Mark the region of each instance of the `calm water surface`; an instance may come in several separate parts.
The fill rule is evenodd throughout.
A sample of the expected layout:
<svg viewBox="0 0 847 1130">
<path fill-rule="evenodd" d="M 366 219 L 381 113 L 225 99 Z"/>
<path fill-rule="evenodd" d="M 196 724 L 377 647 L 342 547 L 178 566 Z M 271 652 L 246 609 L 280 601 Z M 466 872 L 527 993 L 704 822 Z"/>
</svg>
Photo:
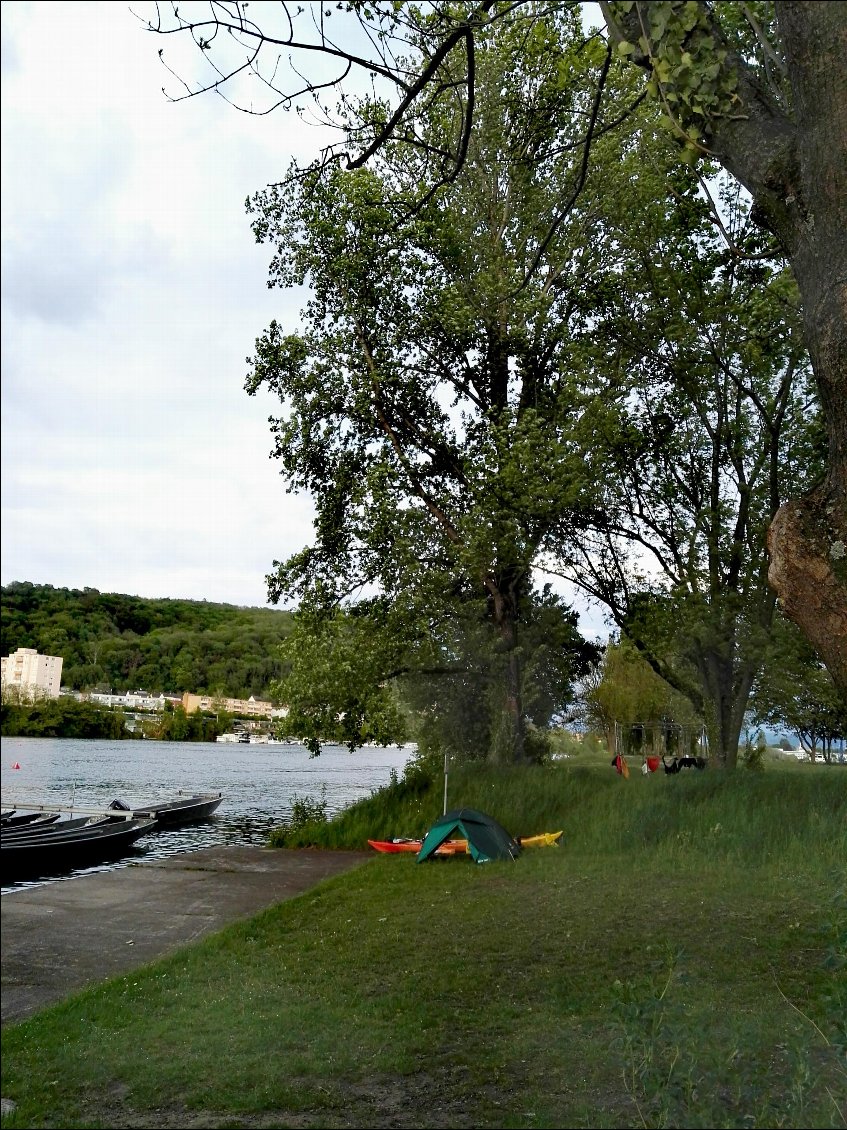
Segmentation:
<svg viewBox="0 0 847 1130">
<path fill-rule="evenodd" d="M 221 792 L 224 799 L 215 816 L 205 822 L 143 836 L 124 859 L 85 870 L 101 871 L 220 844 L 259 845 L 266 843 L 270 831 L 289 818 L 295 799 L 325 802 L 328 817 L 387 784 L 393 769 L 400 777 L 412 753 L 411 748 L 385 747 L 366 748 L 351 754 L 344 746 L 325 746 L 319 758 L 311 758 L 303 747 L 291 745 L 17 738 L 1 738 L 0 742 L 2 807 L 23 810 L 29 805 L 58 804 L 102 809 L 118 798 L 132 807 L 175 798 L 178 792 Z M 2 886 L 3 894 L 41 882 Z"/>
</svg>

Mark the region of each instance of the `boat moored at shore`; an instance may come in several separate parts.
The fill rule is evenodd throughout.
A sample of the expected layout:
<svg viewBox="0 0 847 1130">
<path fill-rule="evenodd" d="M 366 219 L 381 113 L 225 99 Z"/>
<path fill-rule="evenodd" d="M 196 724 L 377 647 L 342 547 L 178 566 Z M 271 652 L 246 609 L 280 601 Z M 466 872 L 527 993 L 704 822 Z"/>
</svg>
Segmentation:
<svg viewBox="0 0 847 1130">
<path fill-rule="evenodd" d="M 210 818 L 223 801 L 222 793 L 189 794 L 180 792 L 175 799 L 134 807 L 116 799 L 106 810 L 89 810 L 67 806 L 51 805 L 49 812 L 40 810 L 44 806 L 20 804 L 19 808 L 30 809 L 34 818 L 25 822 L 0 826 L 0 857 L 3 884 L 53 874 L 62 874 L 80 867 L 120 858 L 146 833 L 171 829 Z M 60 819 L 61 811 L 68 813 L 68 818 Z"/>
<path fill-rule="evenodd" d="M 4 884 L 50 874 L 59 874 L 124 856 L 137 840 L 156 828 L 156 821 L 149 819 L 116 819 L 63 832 L 46 830 L 41 836 L 0 837 L 0 868 Z"/>
<path fill-rule="evenodd" d="M 67 821 L 60 821 L 61 813 L 86 817 L 107 817 L 114 820 L 152 819 L 160 826 L 174 827 L 209 818 L 214 814 L 223 801 L 222 792 L 190 793 L 179 791 L 174 799 L 146 804 L 131 805 L 119 799 L 113 800 L 106 809 L 69 805 L 19 802 L 18 807 L 25 810 L 30 818 L 19 825 L 2 824 L 0 833 L 4 836 L 14 828 L 47 825 L 58 821 L 57 828 L 67 827 Z"/>
<path fill-rule="evenodd" d="M 171 827 L 209 818 L 215 813 L 223 800 L 222 794 L 218 792 L 205 794 L 180 794 L 173 800 L 132 809 L 133 816 L 138 818 L 147 817 L 154 819 L 161 826 Z"/>
</svg>

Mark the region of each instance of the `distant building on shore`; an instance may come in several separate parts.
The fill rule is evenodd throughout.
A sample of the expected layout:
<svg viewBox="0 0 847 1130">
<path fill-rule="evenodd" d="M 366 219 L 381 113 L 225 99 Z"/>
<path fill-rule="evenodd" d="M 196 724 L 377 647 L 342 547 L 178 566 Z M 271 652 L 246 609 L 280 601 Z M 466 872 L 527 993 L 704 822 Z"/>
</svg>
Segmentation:
<svg viewBox="0 0 847 1130">
<path fill-rule="evenodd" d="M 90 700 L 109 707 L 118 707 L 129 710 L 156 711 L 160 712 L 164 711 L 166 703 L 170 702 L 172 706 L 181 705 L 181 697 L 177 695 L 167 695 L 163 693 L 154 695 L 142 690 L 120 694 L 93 692 L 77 693 L 75 697 Z"/>
<path fill-rule="evenodd" d="M 16 691 L 21 697 L 38 698 L 45 697 L 58 698 L 60 693 L 63 657 L 39 654 L 34 648 L 18 648 L 16 652 L 7 657 L 0 658 L 0 682 L 4 694 L 10 690 Z"/>
<path fill-rule="evenodd" d="M 199 695 L 186 692 L 182 698 L 182 703 L 187 715 L 198 711 L 215 712 L 222 710 L 234 715 L 242 717 L 277 717 L 286 715 L 288 710 L 275 708 L 270 701 L 258 700 L 251 696 L 248 700 L 244 700 L 212 695 Z"/>
<path fill-rule="evenodd" d="M 289 711 L 286 707 L 275 707 L 270 701 L 258 700 L 252 696 L 247 700 L 231 698 L 218 695 L 197 694 L 186 692 L 182 695 L 162 693 L 155 695 L 142 690 L 117 694 L 89 691 L 80 692 L 65 688 L 63 692 L 78 700 L 88 700 L 110 708 L 119 708 L 129 711 L 162 712 L 167 708 L 182 707 L 188 715 L 199 711 L 214 713 L 224 711 L 237 717 L 270 719 L 285 717 Z"/>
</svg>

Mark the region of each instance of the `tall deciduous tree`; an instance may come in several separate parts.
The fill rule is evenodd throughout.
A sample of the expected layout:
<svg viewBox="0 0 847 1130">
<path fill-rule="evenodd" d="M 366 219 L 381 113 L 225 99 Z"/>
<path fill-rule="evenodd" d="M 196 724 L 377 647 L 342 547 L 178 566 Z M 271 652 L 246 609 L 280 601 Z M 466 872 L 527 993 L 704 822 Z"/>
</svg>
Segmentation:
<svg viewBox="0 0 847 1130">
<path fill-rule="evenodd" d="M 802 297 L 806 341 L 812 360 L 828 442 L 826 473 L 814 490 L 783 504 L 769 528 L 770 578 L 786 610 L 823 657 L 841 694 L 847 697 L 847 211 L 847 4 L 786 0 L 774 4 L 776 20 L 767 21 L 767 5 L 656 0 L 601 3 L 617 50 L 650 73 L 649 89 L 661 102 L 690 155 L 715 158 L 751 192 L 760 222 L 777 236 L 789 257 Z M 224 94 L 228 83 L 245 73 L 262 79 L 270 100 L 249 110 L 264 113 L 278 106 L 301 110 L 309 99 L 318 108 L 322 94 L 340 86 L 340 143 L 321 152 L 324 163 L 343 156 L 351 169 L 364 166 L 390 139 L 405 138 L 427 162 L 416 201 L 426 200 L 454 178 L 467 157 L 474 117 L 485 100 L 477 85 L 477 46 L 494 23 L 523 16 L 528 28 L 551 12 L 575 7 L 568 0 L 436 1 L 423 5 L 349 4 L 344 11 L 358 36 L 347 40 L 348 26 L 326 18 L 331 9 L 276 6 L 282 17 L 277 29 L 256 25 L 243 4 L 174 5 L 170 22 L 158 14 L 148 25 L 156 34 L 189 34 L 212 69 L 210 80 L 184 84 L 180 98 L 211 90 Z M 344 95 L 351 70 L 369 77 L 389 97 L 382 114 L 361 116 Z M 419 133 L 419 122 L 436 107 L 449 116 L 449 127 L 435 145 Z M 280 85 L 282 52 L 290 52 L 302 65 L 292 85 Z M 337 71 L 305 74 L 309 59 L 337 65 Z M 587 148 L 594 134 L 589 125 L 583 139 Z M 222 42 L 236 53 L 215 53 Z"/>
<path fill-rule="evenodd" d="M 595 282 L 596 312 L 591 334 L 595 366 L 605 408 L 587 415 L 586 460 L 604 486 L 603 522 L 561 556 L 560 571 L 605 604 L 617 625 L 665 679 L 686 695 L 707 724 L 713 758 L 733 768 L 753 679 L 769 655 L 776 596 L 767 581 L 765 531 L 784 498 L 810 481 L 821 464 L 820 438 L 793 282 L 764 237 L 749 223 L 746 206 L 731 189 L 718 204 L 725 235 L 717 234 L 695 178 L 684 166 L 661 164 L 662 147 L 645 132 L 642 142 L 620 155 L 624 196 L 609 193 L 597 237 L 603 251 L 603 270 Z M 672 195 L 654 204 L 657 181 L 672 187 Z"/>
<path fill-rule="evenodd" d="M 570 16 L 526 25 L 502 23 L 496 36 L 477 47 L 475 66 L 483 106 L 473 122 L 462 173 L 436 202 L 408 210 L 423 172 L 419 146 L 438 148 L 454 124 L 438 105 L 420 126 L 416 145 L 396 141 L 381 151 L 376 170 L 312 175 L 295 188 L 270 189 L 254 199 L 256 236 L 277 245 L 270 278 L 279 286 L 308 283 L 311 295 L 300 334 L 286 334 L 275 322 L 259 341 L 247 390 L 265 385 L 279 396 L 287 411 L 274 424 L 277 454 L 292 488 L 311 492 L 317 511 L 315 542 L 270 577 L 270 593 L 331 614 L 339 603 L 360 587 L 374 586 L 404 613 L 420 669 L 466 665 L 468 647 L 445 639 L 435 655 L 436 624 L 448 609 L 487 623 L 494 638 L 483 646 L 487 676 L 502 670 L 502 707 L 495 752 L 520 761 L 526 756 L 525 657 L 520 633 L 536 605 L 531 572 L 546 542 L 569 524 L 586 489 L 583 457 L 573 431 L 583 405 L 570 354 L 574 327 L 584 323 L 579 281 L 595 256 L 578 207 L 561 208 L 561 185 L 570 183 L 574 200 L 585 171 L 581 141 L 587 120 L 597 119 L 598 100 L 585 84 L 576 21 Z M 362 112 L 378 117 L 384 108 L 375 101 Z M 391 630 L 406 638 L 392 613 Z"/>
</svg>

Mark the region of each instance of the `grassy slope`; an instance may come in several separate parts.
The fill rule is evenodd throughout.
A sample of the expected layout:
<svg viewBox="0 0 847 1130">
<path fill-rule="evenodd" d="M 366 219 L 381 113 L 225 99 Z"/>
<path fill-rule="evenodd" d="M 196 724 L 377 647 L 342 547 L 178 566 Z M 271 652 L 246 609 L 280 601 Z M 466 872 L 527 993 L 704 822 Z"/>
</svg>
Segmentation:
<svg viewBox="0 0 847 1130">
<path fill-rule="evenodd" d="M 765 773 L 619 779 L 607 765 L 568 763 L 540 770 L 450 773 L 452 802 L 483 808 L 517 834 L 565 828 L 562 847 L 527 850 L 516 863 L 476 866 L 463 858 L 418 865 L 413 856 L 386 856 L 155 965 L 79 996 L 3 1033 L 3 1094 L 20 1105 L 3 1126 L 549 1127 L 708 1126 L 844 1126 L 847 1114 L 844 863 L 847 774 L 837 768 L 771 767 Z M 400 784 L 349 811 L 337 826 L 313 827 L 307 840 L 327 836 L 360 847 L 365 837 L 415 833 L 441 810 L 441 781 L 415 791 Z"/>
</svg>

